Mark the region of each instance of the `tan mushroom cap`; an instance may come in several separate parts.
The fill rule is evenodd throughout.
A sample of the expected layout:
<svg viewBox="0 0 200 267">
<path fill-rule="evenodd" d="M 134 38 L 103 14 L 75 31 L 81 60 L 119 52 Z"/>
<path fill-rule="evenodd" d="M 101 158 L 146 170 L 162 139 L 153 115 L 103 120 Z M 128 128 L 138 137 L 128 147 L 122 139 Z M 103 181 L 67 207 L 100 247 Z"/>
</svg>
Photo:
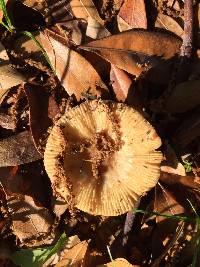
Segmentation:
<svg viewBox="0 0 200 267">
<path fill-rule="evenodd" d="M 129 263 L 126 259 L 122 258 L 119 258 L 115 259 L 115 260 L 108 263 L 106 264 L 96 266 L 98 267 L 141 267 L 137 265 L 133 265 Z"/>
<path fill-rule="evenodd" d="M 161 141 L 154 129 L 143 117 L 140 113 L 125 104 L 108 101 L 100 101 L 94 100 L 83 103 L 64 114 L 54 127 L 48 139 L 45 151 L 44 160 L 45 168 L 50 178 L 54 194 L 58 197 L 67 201 L 69 192 L 69 180 L 72 186 L 72 190 L 76 207 L 81 210 L 94 215 L 115 216 L 122 214 L 132 209 L 139 198 L 156 185 L 160 174 L 160 165 L 162 158 L 162 154 L 158 151 L 154 151 L 161 146 Z M 58 166 L 58 161 L 65 145 L 63 165 L 66 178 L 59 177 Z M 63 145 L 64 137 L 66 143 Z M 63 132 L 63 137 L 59 132 Z"/>
</svg>

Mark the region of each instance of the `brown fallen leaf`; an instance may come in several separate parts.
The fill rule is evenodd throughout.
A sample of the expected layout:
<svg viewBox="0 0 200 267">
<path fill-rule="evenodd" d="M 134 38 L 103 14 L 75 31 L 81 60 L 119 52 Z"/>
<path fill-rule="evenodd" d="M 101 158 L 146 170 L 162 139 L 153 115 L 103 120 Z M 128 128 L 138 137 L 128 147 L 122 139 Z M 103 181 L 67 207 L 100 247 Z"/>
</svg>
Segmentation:
<svg viewBox="0 0 200 267">
<path fill-rule="evenodd" d="M 0 167 L 9 166 L 14 166 L 26 163 L 35 161 L 42 158 L 42 157 L 36 149 L 33 142 L 31 135 L 29 131 L 26 131 L 19 133 L 12 136 L 4 139 L 0 141 Z"/>
<path fill-rule="evenodd" d="M 47 234 L 49 234 L 51 229 L 51 225 L 53 224 L 53 219 L 47 209 L 36 204 L 31 196 L 23 195 L 14 195 L 10 194 L 12 195 L 7 195 L 7 204 L 10 211 L 11 218 L 12 222 L 12 228 L 13 232 L 17 237 L 22 245 L 25 244 L 31 246 L 39 246 L 44 244 L 42 237 L 46 239 Z M 49 235 L 49 242 L 45 239 L 45 244 L 52 242 L 52 240 Z"/>
<path fill-rule="evenodd" d="M 34 246 L 40 246 L 44 244 L 49 244 L 52 238 L 50 234 L 51 227 L 53 223 L 53 218 L 51 214 L 45 206 L 51 200 L 47 192 L 47 188 L 44 182 L 41 172 L 41 167 L 34 163 L 22 165 L 19 167 L 8 167 L 0 168 L 0 187 L 4 193 L 3 199 L 6 204 L 5 208 L 8 213 L 8 219 L 12 226 L 12 231 L 17 237 L 21 245 Z M 2 194 L 1 196 L 0 195 L 2 201 Z M 53 231 L 51 234 L 53 235 Z"/>
<path fill-rule="evenodd" d="M 193 80 L 178 84 L 173 90 L 171 94 L 166 100 L 165 105 L 165 109 L 170 113 L 183 113 L 196 107 L 200 104 L 200 80 Z"/>
<path fill-rule="evenodd" d="M 143 71 L 157 65 L 161 60 L 168 60 L 175 56 L 179 54 L 181 44 L 181 40 L 173 35 L 166 33 L 146 31 L 144 30 L 133 29 L 128 31 L 127 31 L 98 40 L 79 46 L 82 48 L 96 53 L 100 55 L 113 64 L 122 69 L 132 74 L 137 76 Z"/>
<path fill-rule="evenodd" d="M 146 29 L 147 27 L 147 23 L 145 7 L 144 1 L 142 0 L 137 1 L 133 0 L 125 0 L 123 4 L 117 17 L 118 22 L 118 26 L 121 32 L 127 30 L 131 28 L 142 28 Z M 113 89 L 115 93 L 117 100 L 121 101 L 125 101 L 128 96 L 129 91 L 132 83 L 132 81 L 125 71 L 122 70 L 112 64 L 111 65 L 111 69 L 110 76 L 112 84 Z"/>
<path fill-rule="evenodd" d="M 133 28 L 147 28 L 147 23 L 146 12 L 145 7 L 144 0 L 125 0 L 121 8 L 120 9 L 118 16 L 121 18 L 129 25 Z"/>
<path fill-rule="evenodd" d="M 56 35 L 49 31 L 47 33 L 46 31 L 40 34 L 40 40 L 55 70 L 56 74 L 69 95 L 75 94 L 76 98 L 79 100 L 84 96 L 81 94 L 88 93 L 98 96 L 102 95 L 108 92 L 107 88 L 96 71 L 88 61 L 78 53 L 70 49 L 65 45 L 55 39 Z"/>
<path fill-rule="evenodd" d="M 173 137 L 173 141 L 176 143 L 177 143 L 183 147 L 187 146 L 187 145 L 200 136 L 200 109 L 198 109 L 198 110 L 192 113 L 191 113 L 186 117 L 184 119 L 180 126 L 177 129 Z"/>
<path fill-rule="evenodd" d="M 81 5 L 82 4 L 86 11 L 88 15 L 94 19 L 102 25 L 104 25 L 105 21 L 104 23 L 104 20 L 102 20 L 98 13 L 98 12 L 92 0 L 80 0 Z"/>
<path fill-rule="evenodd" d="M 84 258 L 88 247 L 88 243 L 87 241 L 83 241 L 66 251 L 66 254 L 64 255 L 62 260 L 55 265 L 55 267 L 66 267 L 71 266 L 75 267 L 84 266 Z"/>
<path fill-rule="evenodd" d="M 46 145 L 42 141 L 46 139 L 46 135 L 49 127 L 53 125 L 53 120 L 55 117 L 60 111 L 58 106 L 54 98 L 49 94 L 45 88 L 36 84 L 26 84 L 25 87 L 25 92 L 28 99 L 29 105 L 29 117 L 31 134 L 32 134 L 34 142 L 38 150 L 42 155 L 43 153 L 43 147 Z"/>
<path fill-rule="evenodd" d="M 24 82 L 25 80 L 25 78 L 18 72 L 13 68 L 11 67 L 9 59 L 5 49 L 1 43 L 0 44 L 0 89 L 5 91 L 12 87 L 20 84 Z"/>
<path fill-rule="evenodd" d="M 171 17 L 167 15 L 163 14 L 160 12 L 157 17 L 155 24 L 155 27 L 157 27 L 165 29 L 170 31 L 174 33 L 180 37 L 182 38 L 183 34 L 183 30 L 181 26 Z"/>
<path fill-rule="evenodd" d="M 132 82 L 131 78 L 128 76 L 126 72 L 116 67 L 115 65 L 111 64 L 111 66 L 110 77 L 113 89 L 117 100 L 120 101 L 125 101 L 128 95 Z"/>
</svg>

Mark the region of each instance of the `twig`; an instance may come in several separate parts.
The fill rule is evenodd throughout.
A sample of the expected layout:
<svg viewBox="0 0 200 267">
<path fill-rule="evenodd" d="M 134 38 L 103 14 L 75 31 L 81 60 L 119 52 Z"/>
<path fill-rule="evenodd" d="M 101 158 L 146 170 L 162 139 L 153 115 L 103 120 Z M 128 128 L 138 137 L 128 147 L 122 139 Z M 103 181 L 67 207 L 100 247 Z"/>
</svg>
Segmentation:
<svg viewBox="0 0 200 267">
<path fill-rule="evenodd" d="M 137 213 L 133 210 L 134 211 L 130 211 L 127 213 L 124 227 L 123 231 L 122 246 L 123 247 L 125 247 L 126 246 L 128 241 L 129 235 L 131 231 L 133 224 L 136 214 Z M 139 207 L 140 203 L 140 199 L 139 199 L 135 206 L 135 210 L 136 209 Z"/>
<path fill-rule="evenodd" d="M 184 27 L 183 42 L 181 48 L 181 57 L 186 57 L 190 58 L 192 54 L 193 42 L 193 1 L 191 0 L 185 0 L 184 3 Z"/>
</svg>

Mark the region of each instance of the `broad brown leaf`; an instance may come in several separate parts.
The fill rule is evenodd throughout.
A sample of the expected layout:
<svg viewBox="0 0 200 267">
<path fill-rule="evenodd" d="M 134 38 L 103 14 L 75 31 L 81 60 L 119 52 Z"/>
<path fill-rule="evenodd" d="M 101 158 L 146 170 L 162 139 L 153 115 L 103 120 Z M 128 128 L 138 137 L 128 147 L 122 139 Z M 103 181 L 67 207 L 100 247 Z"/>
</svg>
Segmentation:
<svg viewBox="0 0 200 267">
<path fill-rule="evenodd" d="M 80 46 L 80 47 L 94 52 L 100 55 L 113 64 L 122 69 L 134 75 L 138 76 L 142 71 L 150 68 L 156 65 L 162 61 L 160 60 L 168 60 L 178 54 L 180 49 L 181 43 L 180 39 L 170 34 L 161 32 L 153 32 L 142 30 L 133 29 L 112 36 L 91 42 L 85 45 Z"/>
<path fill-rule="evenodd" d="M 20 133 L 19 133 L 7 138 L 0 141 L 0 167 L 9 166 L 14 166 L 26 163 L 35 161 L 42 158 L 42 157 L 36 149 L 33 142 L 31 135 L 29 131 L 25 131 Z"/>
<path fill-rule="evenodd" d="M 171 94 L 167 99 L 165 103 L 165 109 L 170 113 L 183 113 L 196 107 L 200 104 L 200 80 L 193 80 L 178 84 L 173 90 Z"/>
<path fill-rule="evenodd" d="M 183 30 L 179 24 L 172 18 L 171 17 L 161 13 L 159 13 L 156 20 L 155 25 L 157 27 L 165 29 L 170 31 L 174 33 L 180 37 L 184 36 L 183 35 Z"/>
<path fill-rule="evenodd" d="M 61 83 L 66 90 L 69 95 L 75 94 L 76 97 L 79 101 L 81 97 L 82 99 L 84 93 L 89 93 L 93 95 L 99 96 L 108 91 L 107 87 L 105 85 L 96 71 L 88 61 L 78 53 L 69 48 L 54 38 L 57 36 L 52 37 L 52 32 L 51 36 L 43 33 L 40 33 L 40 39 L 42 44 L 45 50 L 48 55 L 50 60 Z"/>
<path fill-rule="evenodd" d="M 146 12 L 145 7 L 144 0 L 125 0 L 121 8 L 120 9 L 118 16 L 122 18 L 125 22 L 133 28 L 147 28 L 147 23 Z"/>
</svg>

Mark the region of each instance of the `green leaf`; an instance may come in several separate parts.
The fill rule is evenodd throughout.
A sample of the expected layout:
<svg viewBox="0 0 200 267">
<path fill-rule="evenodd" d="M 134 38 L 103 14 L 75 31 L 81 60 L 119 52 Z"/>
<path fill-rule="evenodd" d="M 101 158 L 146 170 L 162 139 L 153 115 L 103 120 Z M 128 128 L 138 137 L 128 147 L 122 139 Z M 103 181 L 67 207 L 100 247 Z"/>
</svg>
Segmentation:
<svg viewBox="0 0 200 267">
<path fill-rule="evenodd" d="M 10 31 L 12 31 L 14 27 L 13 26 L 9 17 L 8 12 L 7 14 L 6 4 L 4 0 L 0 0 L 0 9 L 2 9 L 3 13 L 7 23 L 7 25 Z"/>
<path fill-rule="evenodd" d="M 40 267 L 53 255 L 59 250 L 63 247 L 67 239 L 67 237 L 65 233 L 63 233 L 55 245 L 43 248 L 33 249 L 22 249 L 18 251 L 11 255 L 11 260 L 16 264 L 22 267 Z"/>
</svg>

